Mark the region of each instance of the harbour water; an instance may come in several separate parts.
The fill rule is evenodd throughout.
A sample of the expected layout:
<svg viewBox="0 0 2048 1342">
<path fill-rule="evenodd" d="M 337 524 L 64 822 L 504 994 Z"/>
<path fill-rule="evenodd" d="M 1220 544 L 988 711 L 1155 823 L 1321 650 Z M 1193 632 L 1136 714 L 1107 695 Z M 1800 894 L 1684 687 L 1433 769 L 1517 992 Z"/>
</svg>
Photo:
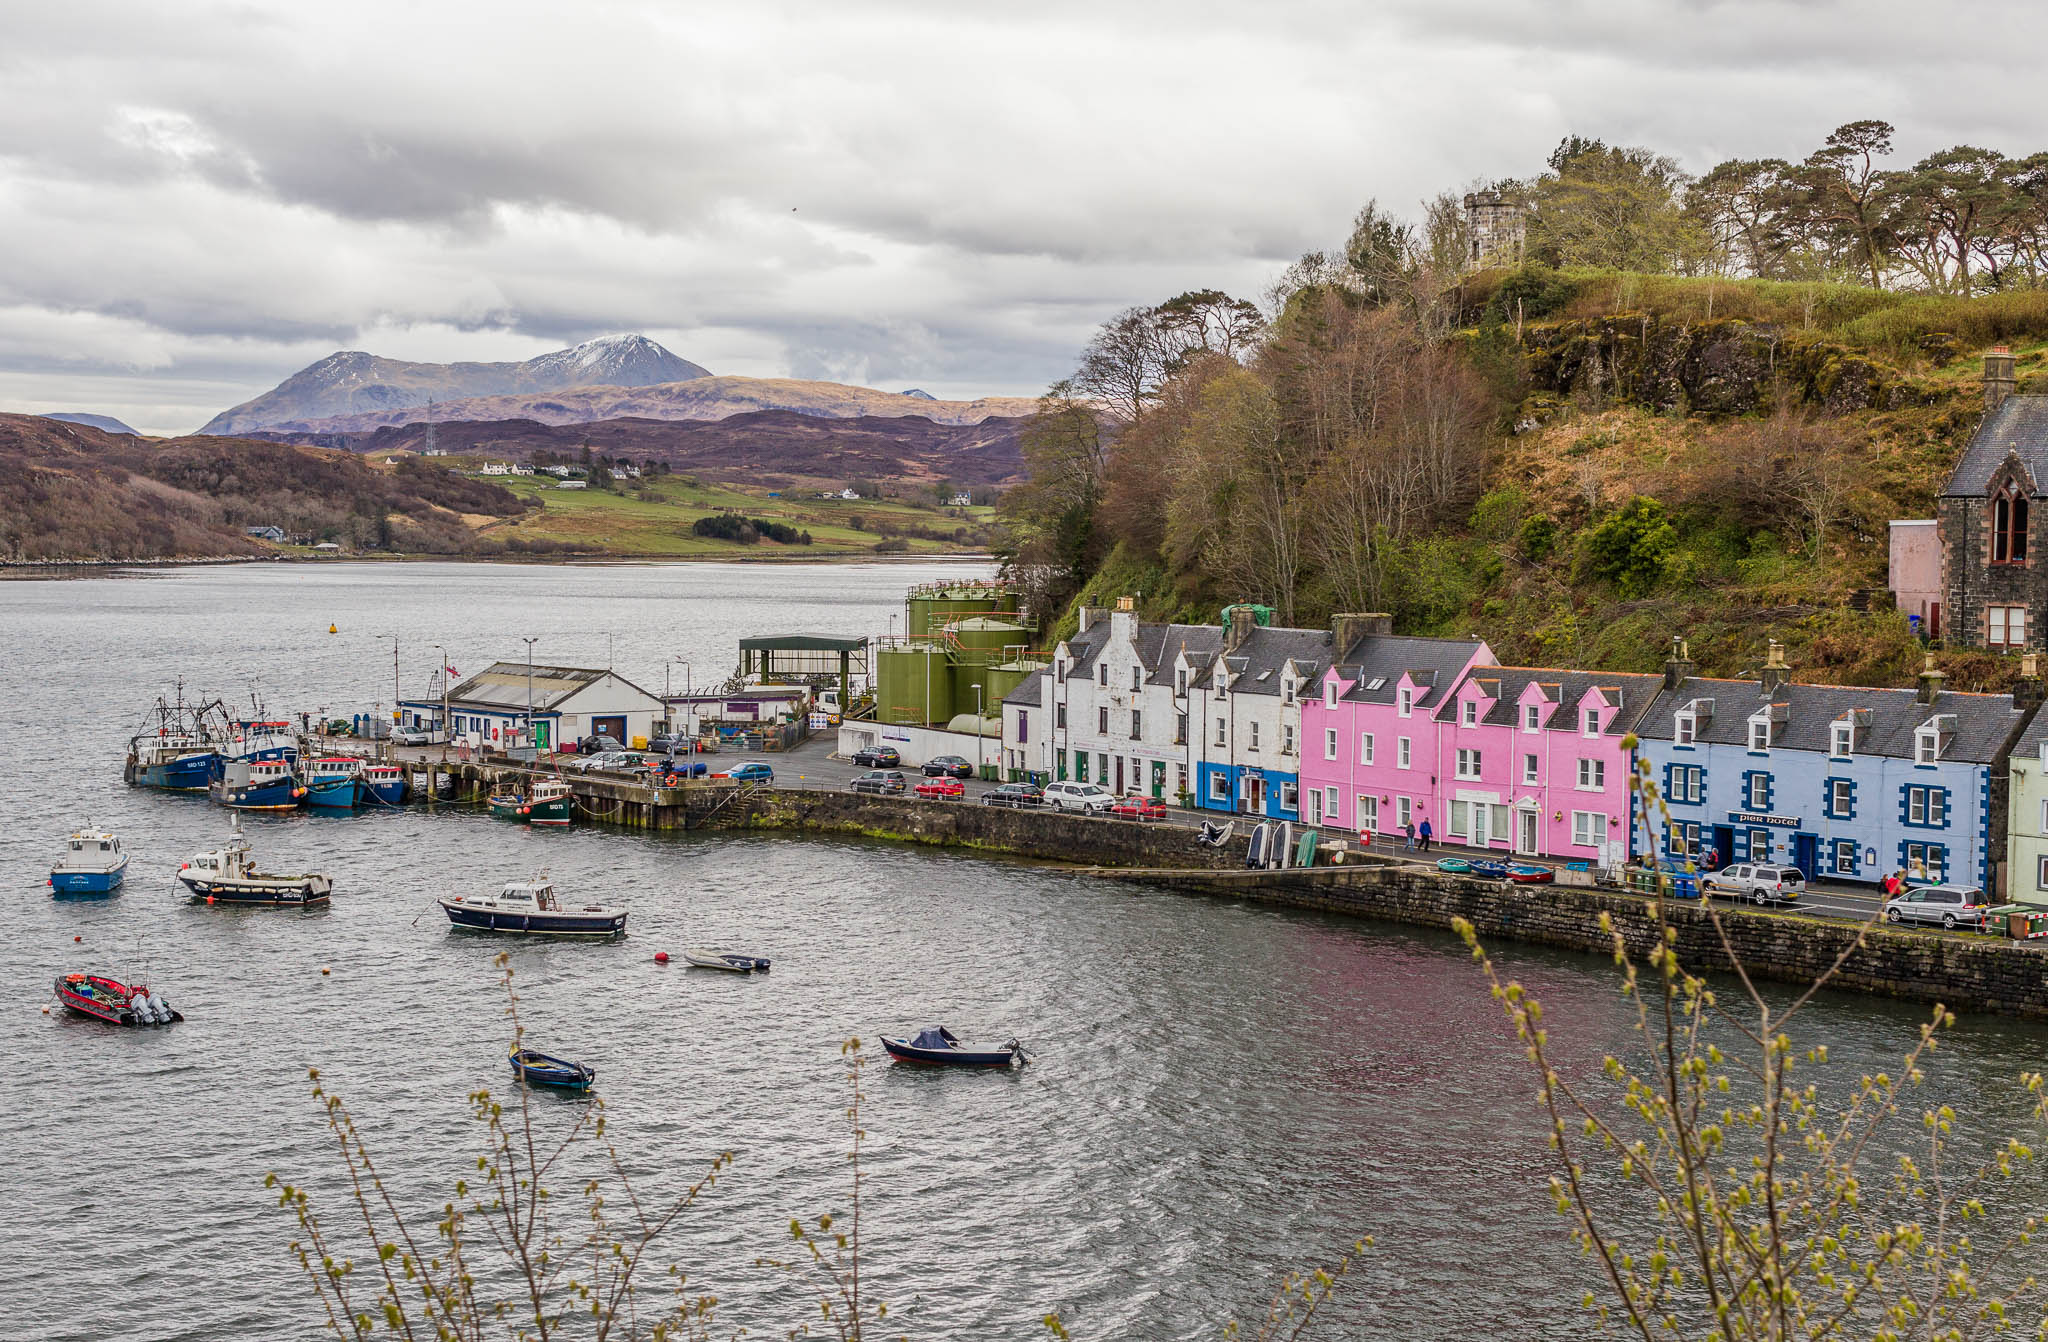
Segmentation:
<svg viewBox="0 0 2048 1342">
<path fill-rule="evenodd" d="M 344 713 L 390 702 L 393 635 L 407 696 L 419 692 L 440 642 L 459 671 L 520 654 L 532 634 L 539 662 L 603 664 L 659 691 L 664 659 L 688 658 L 697 685 L 730 672 L 737 638 L 757 632 L 883 633 L 907 583 L 949 572 L 928 566 L 525 568 L 339 565 L 209 569 L 0 584 L 0 616 L 11 642 L 0 706 L 10 815 L 0 845 L 9 890 L 0 945 L 0 1042 L 14 1074 L 0 1094 L 0 1271 L 12 1289 L 4 1336 L 45 1339 L 306 1339 L 321 1321 L 284 1248 L 294 1229 L 260 1184 L 266 1170 L 312 1186 L 338 1214 L 333 1152 L 304 1077 L 313 1065 L 350 1101 L 406 1205 L 429 1215 L 475 1155 L 466 1094 L 507 1085 L 495 940 L 450 932 L 431 898 L 547 871 L 564 892 L 629 905 L 632 935 L 617 943 L 510 946 L 531 1042 L 595 1064 L 616 1136 L 651 1185 L 677 1188 L 727 1149 L 737 1161 L 668 1244 L 732 1326 L 777 1336 L 807 1319 L 805 1303 L 753 1260 L 781 1250 L 789 1221 L 846 1204 L 843 1041 L 944 1021 L 969 1038 L 1021 1037 L 1040 1060 L 1011 1074 L 943 1074 L 876 1063 L 867 1074 L 866 1282 L 912 1337 L 1035 1338 L 1052 1309 L 1082 1338 L 1204 1338 L 1260 1313 L 1287 1267 L 1330 1262 L 1363 1234 L 1378 1242 L 1344 1286 L 1329 1337 L 1591 1336 L 1573 1301 L 1588 1282 L 1544 1191 L 1548 1168 L 1524 1064 L 1463 950 L 1445 936 L 1141 890 L 1030 866 L 880 844 L 767 837 L 528 830 L 461 811 L 244 818 L 260 860 L 335 876 L 333 908 L 312 914 L 190 906 L 172 880 L 179 860 L 220 840 L 227 815 L 202 800 L 135 791 L 118 781 L 124 735 L 175 677 L 235 700 L 255 682 L 270 708 Z M 1627 1037 L 1610 967 L 1595 959 L 1501 946 L 1506 967 L 1539 989 L 1566 1065 L 1588 1070 Z M 1978 1133 L 2021 1130 L 2015 1074 L 2048 1062 L 2048 1031 L 2011 1021 L 1966 1020 L 1937 1072 Z M 167 1031 L 117 1030 L 43 1011 L 53 974 L 73 968 L 144 970 L 188 1019 Z M 123 894 L 102 903 L 52 902 L 42 883 L 63 834 L 89 820 L 120 833 L 132 860 Z M 1845 1077 L 1905 1048 L 1923 1012 L 1912 1006 L 1832 996 L 1814 1018 Z M 774 957 L 770 976 L 742 978 L 653 965 L 653 951 L 727 942 Z M 571 1100 L 542 1108 L 542 1125 L 564 1122 Z"/>
</svg>

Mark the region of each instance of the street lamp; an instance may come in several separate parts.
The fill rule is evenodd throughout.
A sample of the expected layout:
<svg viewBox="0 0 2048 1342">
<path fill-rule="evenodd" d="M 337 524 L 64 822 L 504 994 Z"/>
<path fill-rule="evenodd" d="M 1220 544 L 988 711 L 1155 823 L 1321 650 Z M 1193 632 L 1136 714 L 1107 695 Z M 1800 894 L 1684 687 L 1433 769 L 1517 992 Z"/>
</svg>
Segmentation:
<svg viewBox="0 0 2048 1342">
<path fill-rule="evenodd" d="M 529 747 L 534 747 L 533 729 L 532 658 L 533 644 L 537 641 L 537 637 L 523 637 L 527 652 L 527 671 L 526 678 L 527 702 L 525 720 L 526 742 Z"/>
</svg>

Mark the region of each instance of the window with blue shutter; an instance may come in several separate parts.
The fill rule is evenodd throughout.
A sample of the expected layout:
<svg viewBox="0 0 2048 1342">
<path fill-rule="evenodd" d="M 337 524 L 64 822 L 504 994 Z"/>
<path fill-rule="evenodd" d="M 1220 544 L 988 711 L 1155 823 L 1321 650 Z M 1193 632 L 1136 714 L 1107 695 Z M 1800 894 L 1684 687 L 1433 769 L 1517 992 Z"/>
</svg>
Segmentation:
<svg viewBox="0 0 2048 1342">
<path fill-rule="evenodd" d="M 1901 789 L 1900 823 L 1908 827 L 1943 829 L 1947 827 L 1950 807 L 1950 789 L 1931 785 L 1910 785 Z"/>
<path fill-rule="evenodd" d="M 1746 807 L 1751 811 L 1767 813 L 1771 810 L 1773 787 L 1772 775 L 1766 771 L 1747 771 L 1744 775 L 1744 798 Z"/>
<path fill-rule="evenodd" d="M 1827 818 L 1846 820 L 1854 819 L 1856 814 L 1856 784 L 1853 779 L 1841 777 L 1830 777 L 1823 780 L 1823 811 Z"/>
</svg>

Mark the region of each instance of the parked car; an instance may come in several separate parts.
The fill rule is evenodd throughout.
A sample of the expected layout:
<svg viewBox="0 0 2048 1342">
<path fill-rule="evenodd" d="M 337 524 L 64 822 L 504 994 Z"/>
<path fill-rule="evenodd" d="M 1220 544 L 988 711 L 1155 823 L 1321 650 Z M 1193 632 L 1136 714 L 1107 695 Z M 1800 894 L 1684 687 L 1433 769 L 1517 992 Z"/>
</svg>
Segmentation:
<svg viewBox="0 0 2048 1342">
<path fill-rule="evenodd" d="M 895 748 L 886 746 L 869 746 L 857 750 L 852 757 L 852 761 L 855 765 L 874 769 L 891 769 L 900 767 L 902 762 L 900 754 Z"/>
<path fill-rule="evenodd" d="M 583 739 L 578 745 L 577 749 L 580 754 L 590 755 L 608 751 L 620 751 L 625 749 L 624 743 L 608 735 L 597 734 Z"/>
<path fill-rule="evenodd" d="M 630 752 L 611 750 L 587 755 L 569 765 L 570 769 L 580 772 L 618 771 L 634 767 L 641 757 Z"/>
<path fill-rule="evenodd" d="M 772 766 L 763 761 L 745 761 L 733 765 L 713 775 L 715 777 L 724 777 L 744 782 L 772 782 L 774 777 Z"/>
<path fill-rule="evenodd" d="M 942 755 L 926 761 L 922 766 L 922 773 L 928 777 L 942 776 L 960 779 L 971 779 L 974 775 L 974 766 L 961 757 L 952 755 Z"/>
<path fill-rule="evenodd" d="M 1098 784 L 1079 782 L 1055 782 L 1044 788 L 1044 796 L 1047 804 L 1060 811 L 1076 811 L 1086 814 L 1103 814 L 1108 812 L 1116 800 L 1112 794 Z"/>
<path fill-rule="evenodd" d="M 1745 900 L 1757 905 L 1794 902 L 1805 889 L 1804 875 L 1798 868 L 1784 865 L 1740 863 L 1726 867 L 1703 878 L 1701 884 L 1705 895 Z"/>
<path fill-rule="evenodd" d="M 1006 783 L 989 790 L 980 796 L 980 804 L 990 806 L 1032 809 L 1043 807 L 1047 803 L 1043 791 L 1034 785 L 1023 783 Z"/>
<path fill-rule="evenodd" d="M 875 770 L 853 779 L 850 784 L 850 790 L 855 793 L 888 794 L 903 794 L 907 787 L 905 775 L 900 770 Z"/>
<path fill-rule="evenodd" d="M 690 751 L 692 739 L 684 735 L 663 733 L 651 737 L 648 743 L 648 750 L 655 752 L 671 755 L 680 751 L 685 752 Z"/>
<path fill-rule="evenodd" d="M 919 783 L 913 788 L 917 796 L 929 798 L 954 799 L 963 797 L 965 793 L 964 783 L 958 777 L 927 778 Z"/>
<path fill-rule="evenodd" d="M 1110 808 L 1110 814 L 1118 818 L 1142 821 L 1163 821 L 1166 817 L 1166 806 L 1162 800 L 1139 794 L 1131 794 L 1117 800 Z"/>
<path fill-rule="evenodd" d="M 436 732 L 423 728 L 394 728 L 390 734 L 392 744 L 404 746 L 424 746 L 436 743 Z"/>
<path fill-rule="evenodd" d="M 1938 884 L 1912 889 L 1886 902 L 1883 915 L 1888 922 L 1896 924 L 1908 922 L 1936 923 L 1949 930 L 1966 925 L 1982 931 L 1987 921 L 1990 905 L 1983 891 L 1973 886 Z"/>
</svg>

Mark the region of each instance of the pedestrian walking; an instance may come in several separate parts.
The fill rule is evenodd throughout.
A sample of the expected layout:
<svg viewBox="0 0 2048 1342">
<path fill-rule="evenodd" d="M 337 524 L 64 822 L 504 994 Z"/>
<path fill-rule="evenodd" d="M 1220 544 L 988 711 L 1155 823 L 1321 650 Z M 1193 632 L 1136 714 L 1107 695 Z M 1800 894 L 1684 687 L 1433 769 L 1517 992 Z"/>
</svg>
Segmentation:
<svg viewBox="0 0 2048 1342">
<path fill-rule="evenodd" d="M 1404 849 L 1411 851 L 1416 848 L 1416 827 L 1412 821 L 1404 821 L 1402 827 L 1404 838 Z"/>
<path fill-rule="evenodd" d="M 1418 832 L 1421 850 L 1425 852 L 1429 851 L 1432 843 L 1433 833 L 1431 822 L 1426 816 L 1421 822 Z"/>
</svg>

